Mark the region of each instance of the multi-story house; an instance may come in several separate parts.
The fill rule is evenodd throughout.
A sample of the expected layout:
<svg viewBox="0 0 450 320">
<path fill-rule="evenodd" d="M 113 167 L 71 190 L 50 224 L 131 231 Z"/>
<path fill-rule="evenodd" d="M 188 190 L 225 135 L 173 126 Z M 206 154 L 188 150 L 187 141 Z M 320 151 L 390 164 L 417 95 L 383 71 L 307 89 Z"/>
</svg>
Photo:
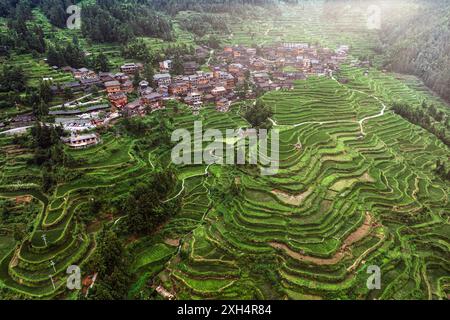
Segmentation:
<svg viewBox="0 0 450 320">
<path fill-rule="evenodd" d="M 120 70 L 124 73 L 132 75 L 136 73 L 138 71 L 143 68 L 143 65 L 140 63 L 126 63 L 120 67 Z"/>
<path fill-rule="evenodd" d="M 128 100 L 127 95 L 122 92 L 116 92 L 118 93 L 113 93 L 108 95 L 110 101 L 113 107 L 113 109 L 116 108 L 120 108 L 127 104 L 128 102 Z"/>
<path fill-rule="evenodd" d="M 163 85 L 168 86 L 171 84 L 172 80 L 170 74 L 166 73 L 162 73 L 164 74 L 155 74 L 153 78 L 153 80 L 158 84 L 156 85 L 161 86 Z"/>
<path fill-rule="evenodd" d="M 104 83 L 107 93 L 109 94 L 116 93 L 121 91 L 121 85 L 119 81 L 115 80 L 113 81 L 109 81 Z"/>
</svg>

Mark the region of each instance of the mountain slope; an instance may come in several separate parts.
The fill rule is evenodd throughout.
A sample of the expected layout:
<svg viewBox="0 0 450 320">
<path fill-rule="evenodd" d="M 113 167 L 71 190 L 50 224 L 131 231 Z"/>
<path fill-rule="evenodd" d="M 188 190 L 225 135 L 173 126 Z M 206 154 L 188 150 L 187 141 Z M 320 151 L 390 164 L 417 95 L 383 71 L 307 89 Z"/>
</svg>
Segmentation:
<svg viewBox="0 0 450 320">
<path fill-rule="evenodd" d="M 450 1 L 424 1 L 418 2 L 417 10 L 412 14 L 402 20 L 392 19 L 383 25 L 383 29 L 380 34 L 385 54 L 385 67 L 389 69 L 397 72 L 414 74 L 422 78 L 427 85 L 434 91 L 445 99 L 450 101 Z"/>
</svg>

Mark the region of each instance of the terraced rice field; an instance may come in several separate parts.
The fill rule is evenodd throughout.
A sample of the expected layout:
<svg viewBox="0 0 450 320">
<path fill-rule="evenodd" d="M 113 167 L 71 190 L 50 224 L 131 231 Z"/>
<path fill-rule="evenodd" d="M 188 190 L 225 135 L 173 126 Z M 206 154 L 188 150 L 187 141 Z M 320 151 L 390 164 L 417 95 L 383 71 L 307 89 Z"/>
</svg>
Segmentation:
<svg viewBox="0 0 450 320">
<path fill-rule="evenodd" d="M 83 206 L 91 200 L 88 196 L 88 190 L 103 190 L 113 185 L 119 194 L 125 190 L 129 181 L 140 175 L 144 175 L 148 173 L 145 169 L 148 164 L 135 158 L 133 154 L 133 142 L 127 138 L 119 138 L 112 135 L 106 135 L 104 143 L 96 148 L 78 152 L 73 156 L 79 159 L 88 159 L 92 152 L 96 154 L 94 161 L 86 161 L 82 168 L 73 170 L 78 172 L 79 178 L 69 183 L 58 185 L 53 195 L 45 195 L 40 192 L 36 182 L 40 177 L 39 170 L 33 171 L 29 165 L 27 170 L 23 169 L 23 180 L 19 183 L 13 183 L 12 178 L 20 179 L 20 175 L 13 175 L 9 170 L 17 170 L 20 163 L 16 163 L 13 169 L 8 156 L 2 163 L 2 196 L 8 196 L 12 197 L 23 194 L 27 194 L 40 201 L 42 209 L 36 220 L 35 227 L 33 231 L 24 242 L 2 257 L 1 272 L 2 284 L 26 296 L 31 296 L 37 298 L 48 298 L 56 295 L 65 290 L 65 280 L 67 267 L 74 264 L 82 265 L 83 261 L 91 254 L 95 247 L 92 234 L 88 233 L 77 217 L 87 208 Z M 52 275 L 55 286 L 51 282 L 49 275 Z M 52 261 L 55 265 L 56 272 L 53 272 Z M 122 148 L 122 144 L 129 147 Z"/>
<path fill-rule="evenodd" d="M 405 84 L 378 73 L 369 78 L 362 76 L 362 70 L 346 67 L 343 71 L 352 81 L 345 87 L 333 79 L 315 78 L 299 83 L 293 91 L 267 93 L 263 99 L 274 107 L 274 125 L 281 130 L 280 171 L 276 176 L 261 177 L 243 168 L 233 171 L 233 178 L 238 177 L 243 190 L 241 194 L 218 204 L 213 202 L 197 227 L 181 239 L 180 254 L 175 256 L 160 275 L 161 283 L 180 298 L 290 298 L 294 299 L 329 298 L 378 299 L 447 298 L 449 277 L 448 240 L 449 185 L 436 177 L 433 171 L 436 160 L 448 156 L 449 150 L 432 135 L 388 111 L 380 115 L 384 104 L 389 104 L 388 96 L 403 99 L 423 101 L 410 94 Z M 368 290 L 366 284 L 369 265 L 379 265 L 382 272 L 382 290 Z M 227 169 L 213 166 L 216 172 L 205 180 L 209 184 L 223 183 Z M 206 190 L 199 189 L 205 199 L 209 198 Z"/>
<path fill-rule="evenodd" d="M 449 184 L 434 174 L 436 160 L 450 157 L 450 150 L 433 135 L 396 115 L 389 109 L 393 101 L 400 101 L 419 106 L 424 99 L 435 102 L 441 108 L 449 107 L 432 95 L 416 79 L 404 79 L 372 69 L 366 77 L 363 70 L 346 64 L 336 78 L 344 77 L 350 81 L 343 85 L 333 78 L 313 77 L 297 82 L 294 90 L 269 92 L 261 98 L 273 109 L 273 127 L 280 130 L 280 169 L 275 176 L 260 176 L 257 168 L 250 166 L 190 165 L 178 167 L 178 192 L 171 197 L 182 197 L 182 210 L 155 234 L 129 243 L 134 259 L 130 270 L 137 278 L 130 291 L 130 298 L 148 285 L 148 281 L 161 286 L 181 299 L 448 299 L 450 282 L 450 265 Z M 52 194 L 42 194 L 42 169 L 27 163 L 32 157 L 32 150 L 14 148 L 10 137 L 0 137 L 0 197 L 14 199 L 18 196 L 30 195 L 40 208 L 32 231 L 22 243 L 16 243 L 10 234 L 0 236 L 0 285 L 22 296 L 39 299 L 66 298 L 71 294 L 65 287 L 66 268 L 74 263 L 82 267 L 95 248 L 96 225 L 84 225 L 81 218 L 94 194 L 108 195 L 111 200 L 116 200 L 129 192 L 129 186 L 152 175 L 155 163 L 169 164 L 168 150 L 135 147 L 139 140 L 112 130 L 102 137 L 102 144 L 86 150 L 66 152 L 81 164 L 71 169 L 69 182 L 59 184 Z M 368 53 L 372 43 L 370 36 L 360 37 L 363 19 L 353 25 L 355 32 L 351 32 L 348 21 L 359 21 L 351 10 L 345 19 L 323 24 L 322 11 L 306 7 L 304 12 L 287 12 L 278 23 L 263 21 L 248 27 L 259 35 L 252 39 L 246 26 L 235 29 L 229 43 L 263 43 L 271 40 L 317 42 L 333 48 L 340 44 L 350 44 L 354 55 Z M 204 130 L 211 128 L 222 130 L 244 128 L 249 125 L 240 115 L 238 103 L 228 113 L 217 113 L 212 106 L 205 107 L 197 117 L 183 106 L 178 113 L 168 110 L 178 128 L 193 129 L 194 120 L 202 120 Z M 41 64 L 22 56 L 15 59 L 31 72 L 33 81 L 48 73 L 61 80 L 67 76 L 44 68 Z M 366 270 L 373 264 L 381 268 L 381 290 L 369 290 L 366 284 L 369 275 Z M 119 49 L 106 45 L 89 48 L 93 52 L 105 51 L 120 62 Z M 118 224 L 123 217 L 109 217 L 105 223 Z M 178 37 L 185 42 L 192 41 L 189 34 Z M 231 192 L 233 184 L 239 187 L 238 195 Z"/>
<path fill-rule="evenodd" d="M 102 44 L 96 44 L 83 37 L 80 30 L 62 29 L 52 26 L 43 13 L 36 9 L 32 12 L 36 23 L 43 28 L 46 39 L 50 39 L 53 44 L 63 44 L 71 41 L 76 37 L 81 47 L 89 55 L 96 55 L 103 52 L 108 58 L 113 69 L 111 71 L 119 72 L 119 67 L 127 62 L 136 62 L 131 60 L 123 58 L 121 54 L 121 46 L 117 44 L 112 44 L 108 43 Z M 71 74 L 59 70 L 55 70 L 44 61 L 44 58 L 34 57 L 30 54 L 16 54 L 8 58 L 8 64 L 10 64 L 22 67 L 28 78 L 28 85 L 37 87 L 43 78 L 52 78 L 55 83 L 62 83 L 74 80 Z M 172 42 L 166 42 L 160 39 L 146 37 L 142 38 L 149 46 L 155 55 L 159 54 L 163 48 L 170 46 L 184 44 L 189 45 L 193 45 L 193 35 L 181 29 L 176 21 L 173 26 L 175 40 Z M 6 32 L 2 25 L 2 21 L 0 21 L 0 32 Z"/>
<path fill-rule="evenodd" d="M 247 24 L 237 24 L 232 27 L 232 36 L 223 39 L 231 44 L 261 45 L 274 42 L 317 43 L 324 47 L 335 48 L 343 44 L 351 46 L 353 55 L 358 56 L 370 54 L 377 38 L 376 30 L 368 30 L 367 25 L 367 5 L 362 4 L 361 7 L 356 7 L 343 9 L 344 6 L 333 6 L 332 2 L 320 1 L 315 1 L 299 6 L 279 6 L 282 14 L 277 16 L 273 19 L 266 19 L 258 21 L 252 20 Z"/>
<path fill-rule="evenodd" d="M 261 176 L 250 166 L 191 165 L 179 168 L 179 192 L 183 205 L 181 213 L 167 223 L 150 242 L 142 240 L 132 245 L 135 258 L 132 270 L 139 278 L 132 290 L 138 291 L 151 278 L 179 298 L 290 298 L 294 299 L 353 298 L 357 299 L 446 298 L 449 284 L 449 185 L 436 176 L 433 170 L 437 159 L 449 156 L 449 149 L 432 135 L 386 110 L 393 99 L 419 103 L 430 93 L 415 90 L 389 75 L 374 71 L 364 77 L 363 70 L 346 66 L 340 73 L 351 81 L 344 86 L 334 79 L 320 77 L 298 82 L 294 90 L 267 93 L 263 98 L 274 110 L 274 127 L 280 130 L 280 170 L 275 176 Z M 152 173 L 154 161 L 167 161 L 167 155 L 155 149 L 136 153 L 133 139 L 109 133 L 100 146 L 80 151 L 70 151 L 74 159 L 84 159 L 74 180 L 58 186 L 52 195 L 44 195 L 39 190 L 40 170 L 26 165 L 28 150 L 9 150 L 7 138 L 2 138 L 2 196 L 31 195 L 40 202 L 42 207 L 33 231 L 26 240 L 3 256 L 0 278 L 3 285 L 27 296 L 47 298 L 65 294 L 65 269 L 72 264 L 82 264 L 95 248 L 92 232 L 79 223 L 78 216 L 90 200 L 87 191 L 106 192 L 113 198 L 127 192 L 128 185 Z M 229 113 L 222 114 L 207 106 L 197 117 L 186 110 L 174 115 L 177 128 L 192 129 L 194 120 L 202 120 L 204 128 L 230 129 L 248 126 L 235 105 Z M 382 272 L 382 290 L 367 290 L 367 268 L 378 264 Z M 225 194 L 233 182 L 240 186 L 241 193 L 232 196 Z M 52 272 L 51 260 L 55 263 L 56 273 Z M 54 288 L 49 274 L 53 274 Z"/>
</svg>

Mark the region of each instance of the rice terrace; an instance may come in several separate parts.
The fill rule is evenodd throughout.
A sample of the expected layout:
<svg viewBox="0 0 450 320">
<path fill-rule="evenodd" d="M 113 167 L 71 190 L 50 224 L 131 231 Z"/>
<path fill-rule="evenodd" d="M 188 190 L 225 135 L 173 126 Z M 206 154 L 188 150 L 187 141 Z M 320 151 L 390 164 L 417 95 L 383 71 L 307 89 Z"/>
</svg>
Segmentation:
<svg viewBox="0 0 450 320">
<path fill-rule="evenodd" d="M 0 300 L 127 300 L 449 300 L 450 289 L 450 1 L 388 1 L 380 0 L 217 1 L 197 0 L 154 1 L 116 0 L 0 0 Z M 173 161 L 180 148 L 177 129 L 189 135 L 183 146 L 187 162 Z M 208 147 L 215 143 L 233 151 L 218 153 Z M 244 148 L 243 162 L 234 164 L 240 150 L 236 146 Z M 261 138 L 267 129 L 267 150 L 263 150 Z M 264 172 L 276 162 L 276 170 Z M 81 25 L 70 25 L 79 18 Z"/>
</svg>

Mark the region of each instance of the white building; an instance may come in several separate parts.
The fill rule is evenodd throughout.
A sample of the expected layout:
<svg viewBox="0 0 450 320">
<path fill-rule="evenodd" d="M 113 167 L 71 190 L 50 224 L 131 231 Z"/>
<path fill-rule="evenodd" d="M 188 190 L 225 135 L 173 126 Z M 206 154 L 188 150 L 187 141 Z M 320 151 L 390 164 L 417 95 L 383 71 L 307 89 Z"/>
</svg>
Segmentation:
<svg viewBox="0 0 450 320">
<path fill-rule="evenodd" d="M 76 149 L 81 149 L 96 145 L 100 143 L 100 139 L 98 135 L 96 134 L 85 134 L 83 135 L 72 135 L 71 137 L 67 138 L 62 138 L 62 140 L 65 144 L 71 148 Z"/>
</svg>

